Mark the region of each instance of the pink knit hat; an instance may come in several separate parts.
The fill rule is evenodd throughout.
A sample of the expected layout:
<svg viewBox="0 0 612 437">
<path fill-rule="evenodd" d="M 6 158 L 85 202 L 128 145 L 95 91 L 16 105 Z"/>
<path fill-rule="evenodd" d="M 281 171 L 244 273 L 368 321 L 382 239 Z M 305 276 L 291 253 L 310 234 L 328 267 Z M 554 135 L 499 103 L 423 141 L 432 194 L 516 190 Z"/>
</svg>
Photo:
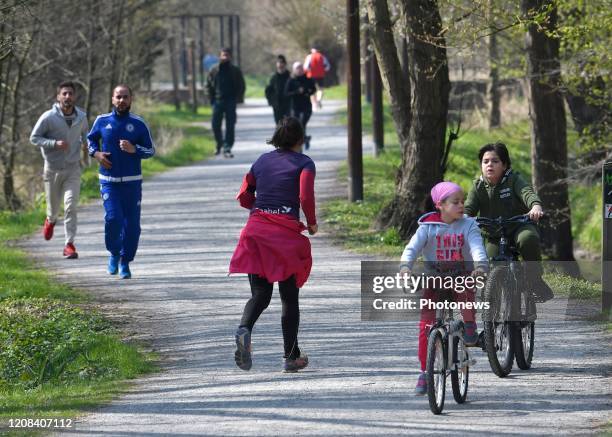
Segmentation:
<svg viewBox="0 0 612 437">
<path fill-rule="evenodd" d="M 437 184 L 432 188 L 431 192 L 431 196 L 433 201 L 435 205 L 437 205 L 452 194 L 458 192 L 463 192 L 462 188 L 458 185 L 452 182 L 445 181 Z"/>
</svg>

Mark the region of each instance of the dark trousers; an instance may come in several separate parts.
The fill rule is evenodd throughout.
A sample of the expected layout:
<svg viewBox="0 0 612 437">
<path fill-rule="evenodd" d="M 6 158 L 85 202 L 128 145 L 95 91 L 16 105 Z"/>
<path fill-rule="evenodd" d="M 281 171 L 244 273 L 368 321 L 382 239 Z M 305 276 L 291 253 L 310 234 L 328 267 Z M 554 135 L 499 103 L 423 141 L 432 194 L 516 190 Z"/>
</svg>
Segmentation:
<svg viewBox="0 0 612 437">
<path fill-rule="evenodd" d="M 288 104 L 286 105 L 277 105 L 273 106 L 273 111 L 275 123 L 276 124 L 285 117 L 290 115 L 290 108 Z"/>
<path fill-rule="evenodd" d="M 304 130 L 304 134 L 306 135 L 306 127 L 309 120 L 312 114 L 312 110 L 311 107 L 307 107 L 309 108 L 297 109 L 293 108 L 292 111 L 292 116 L 296 117 L 300 122 L 301 123 Z"/>
<path fill-rule="evenodd" d="M 281 319 L 284 344 L 284 357 L 292 359 L 299 357 L 300 353 L 298 346 L 297 336 L 299 325 L 299 301 L 298 303 L 299 290 L 296 285 L 294 276 L 283 281 L 279 281 L 279 290 L 282 306 L 282 314 Z M 267 281 L 266 279 L 254 274 L 248 274 L 252 296 L 246 304 L 244 310 L 240 325 L 240 327 L 246 327 L 252 331 L 254 325 L 262 313 L 268 306 L 271 299 L 273 288 L 273 284 Z"/>
<path fill-rule="evenodd" d="M 234 142 L 234 137 L 236 118 L 236 102 L 231 100 L 227 100 L 225 101 L 217 101 L 213 104 L 212 127 L 216 143 L 217 151 L 220 151 L 222 147 L 225 152 L 230 152 Z M 225 116 L 225 138 L 223 137 L 222 128 L 222 123 Z"/>
<path fill-rule="evenodd" d="M 140 224 L 142 189 L 142 181 L 133 181 L 131 182 L 107 183 L 101 184 L 100 188 L 105 212 L 105 242 L 107 250 L 114 256 L 121 256 L 123 262 L 130 262 L 134 259 L 138 246 L 141 229 Z"/>
<path fill-rule="evenodd" d="M 532 224 L 527 224 L 518 227 L 514 232 L 512 238 L 523 260 L 527 262 L 525 264 L 528 273 L 537 277 L 541 277 L 543 272 L 541 264 L 542 254 L 541 256 L 540 235 L 536 226 Z M 493 257 L 497 255 L 499 251 L 499 240 L 496 241 L 486 240 L 486 250 L 489 257 Z"/>
</svg>

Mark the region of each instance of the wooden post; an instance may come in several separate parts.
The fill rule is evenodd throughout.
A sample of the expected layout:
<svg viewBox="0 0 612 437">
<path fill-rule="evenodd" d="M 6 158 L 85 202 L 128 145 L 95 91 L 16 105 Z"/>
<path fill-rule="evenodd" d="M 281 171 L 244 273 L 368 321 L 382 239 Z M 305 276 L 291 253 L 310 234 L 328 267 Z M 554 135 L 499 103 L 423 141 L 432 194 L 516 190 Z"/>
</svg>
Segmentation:
<svg viewBox="0 0 612 437">
<path fill-rule="evenodd" d="M 234 55 L 233 50 L 234 52 L 234 15 L 229 15 L 228 18 L 228 29 L 229 47 L 232 53 L 232 57 Z"/>
<path fill-rule="evenodd" d="M 371 55 L 371 75 L 372 79 L 371 83 L 372 89 L 372 116 L 373 138 L 375 146 L 375 156 L 379 156 L 384 150 L 384 122 L 383 105 L 382 82 L 376 56 L 374 52 Z"/>
<path fill-rule="evenodd" d="M 188 65 L 187 54 L 186 33 L 187 17 L 182 15 L 180 19 L 181 23 L 181 64 L 182 82 L 184 87 L 187 87 L 187 75 Z"/>
<path fill-rule="evenodd" d="M 359 5 L 359 0 L 347 0 L 346 6 L 347 10 L 347 41 L 348 63 L 347 75 L 348 97 L 348 151 L 349 181 L 349 201 L 353 202 L 363 200 L 363 178 L 362 145 L 361 100 L 360 66 Z"/>
<path fill-rule="evenodd" d="M 224 16 L 222 15 L 219 16 L 220 30 L 220 49 L 222 49 L 225 47 L 224 34 Z"/>
<path fill-rule="evenodd" d="M 196 47 L 195 40 L 191 40 L 189 46 L 190 73 L 191 96 L 192 110 L 193 113 L 197 114 L 198 108 L 197 90 L 196 55 Z"/>
<path fill-rule="evenodd" d="M 602 223 L 603 227 L 602 232 L 602 308 L 602 312 L 609 312 L 612 307 L 612 161 L 607 161 L 603 166 L 602 176 L 603 198 L 603 218 Z"/>
<path fill-rule="evenodd" d="M 203 61 L 205 56 L 204 37 L 204 22 L 203 24 L 204 18 L 201 16 L 198 17 L 199 37 L 199 55 L 198 60 L 200 80 L 200 84 L 203 89 L 204 87 L 205 80 L 204 73 L 204 68 Z"/>
<path fill-rule="evenodd" d="M 172 36 L 168 38 L 171 73 L 172 77 L 173 91 L 173 98 L 176 111 L 180 111 L 180 103 L 179 92 L 178 77 L 176 61 L 175 44 L 174 37 Z"/>
<path fill-rule="evenodd" d="M 240 30 L 240 16 L 236 14 L 236 31 L 237 35 L 236 42 L 236 52 L 237 50 L 236 57 L 237 65 L 241 66 L 241 51 Z"/>
<path fill-rule="evenodd" d="M 371 74 L 372 66 L 372 54 L 369 49 L 370 42 L 367 13 L 364 21 L 365 25 L 364 38 L 364 46 L 363 50 L 364 56 L 364 62 L 365 94 L 366 102 L 371 103 L 372 101 L 372 78 Z"/>
</svg>

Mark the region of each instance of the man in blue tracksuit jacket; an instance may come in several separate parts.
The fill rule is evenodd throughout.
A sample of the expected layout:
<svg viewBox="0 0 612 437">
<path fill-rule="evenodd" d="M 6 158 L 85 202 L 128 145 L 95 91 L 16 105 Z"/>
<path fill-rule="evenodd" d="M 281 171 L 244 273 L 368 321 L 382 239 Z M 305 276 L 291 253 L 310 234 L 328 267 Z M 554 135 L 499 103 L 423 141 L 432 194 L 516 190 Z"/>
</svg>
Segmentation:
<svg viewBox="0 0 612 437">
<path fill-rule="evenodd" d="M 110 254 L 107 271 L 112 275 L 119 272 L 121 278 L 127 279 L 132 276 L 128 265 L 135 257 L 141 230 L 140 225 L 142 176 L 141 169 L 141 160 L 152 157 L 155 151 L 149 128 L 141 117 L 130 113 L 132 97 L 131 89 L 126 85 L 119 85 L 113 90 L 112 101 L 113 109 L 111 113 L 103 114 L 97 117 L 88 136 L 89 154 L 100 163 L 99 176 L 102 197 L 105 210 L 105 245 Z"/>
</svg>

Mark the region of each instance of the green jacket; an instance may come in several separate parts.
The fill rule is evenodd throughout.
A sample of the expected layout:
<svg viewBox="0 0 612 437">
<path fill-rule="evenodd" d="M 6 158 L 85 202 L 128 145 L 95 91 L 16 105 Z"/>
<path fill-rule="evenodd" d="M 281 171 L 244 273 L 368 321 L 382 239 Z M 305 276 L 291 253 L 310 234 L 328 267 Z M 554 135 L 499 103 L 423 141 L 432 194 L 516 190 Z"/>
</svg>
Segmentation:
<svg viewBox="0 0 612 437">
<path fill-rule="evenodd" d="M 503 217 L 506 218 L 527 213 L 534 205 L 542 203 L 540 199 L 531 186 L 518 172 L 508 169 L 505 173 L 501 181 L 496 185 L 490 185 L 482 176 L 474 181 L 473 186 L 468 195 L 464 207 L 465 213 L 469 216 L 479 216 L 491 218 Z"/>
</svg>

